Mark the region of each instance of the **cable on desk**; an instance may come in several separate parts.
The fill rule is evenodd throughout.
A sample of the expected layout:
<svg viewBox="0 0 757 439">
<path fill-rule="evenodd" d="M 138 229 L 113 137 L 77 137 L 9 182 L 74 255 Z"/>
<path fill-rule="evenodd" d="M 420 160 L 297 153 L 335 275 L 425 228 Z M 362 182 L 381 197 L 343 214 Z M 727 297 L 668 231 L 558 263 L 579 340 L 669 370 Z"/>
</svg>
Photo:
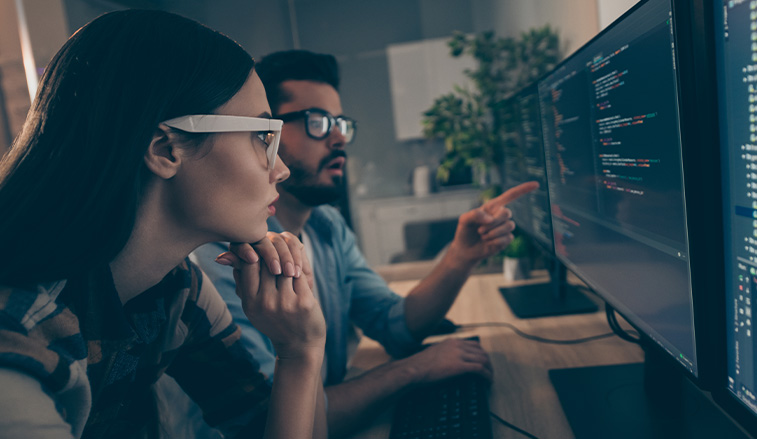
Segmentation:
<svg viewBox="0 0 757 439">
<path fill-rule="evenodd" d="M 516 431 L 529 438 L 534 439 L 539 439 L 538 437 L 533 435 L 522 429 L 506 421 L 497 415 L 493 412 L 490 411 L 490 415 L 504 425 L 509 428 Z"/>
<path fill-rule="evenodd" d="M 632 343 L 639 344 L 641 343 L 641 338 L 632 336 L 629 331 L 627 331 L 622 328 L 617 320 L 617 315 L 615 309 L 610 305 L 606 303 L 605 308 L 606 314 L 609 326 L 613 331 L 616 334 L 621 338 Z"/>
<path fill-rule="evenodd" d="M 577 339 L 563 340 L 555 339 L 551 339 L 529 334 L 522 331 L 512 324 L 504 322 L 487 322 L 483 323 L 465 324 L 459 326 L 460 329 L 464 329 L 491 326 L 501 326 L 509 328 L 517 335 L 523 338 L 534 341 L 549 344 L 568 345 L 579 344 L 600 339 L 613 337 L 617 334 L 613 332 Z"/>
<path fill-rule="evenodd" d="M 616 310 L 609 304 L 605 302 L 605 308 L 608 324 L 614 333 L 619 337 L 624 340 L 637 344 L 641 344 L 641 339 L 636 331 L 628 331 L 622 328 L 618 322 Z M 602 299 L 596 292 L 589 288 L 582 286 L 578 286 L 579 289 L 585 293 L 592 294 L 601 299 Z M 636 336 L 630 335 L 632 334 L 636 334 Z"/>
</svg>

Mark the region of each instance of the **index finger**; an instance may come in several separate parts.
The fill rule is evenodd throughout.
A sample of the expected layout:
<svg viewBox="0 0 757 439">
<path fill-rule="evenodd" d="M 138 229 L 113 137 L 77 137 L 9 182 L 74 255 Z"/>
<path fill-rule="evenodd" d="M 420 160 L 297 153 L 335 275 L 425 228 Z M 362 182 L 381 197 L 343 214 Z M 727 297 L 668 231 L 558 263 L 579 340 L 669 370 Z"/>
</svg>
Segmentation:
<svg viewBox="0 0 757 439">
<path fill-rule="evenodd" d="M 262 258 L 267 266 L 272 275 L 278 275 L 282 273 L 280 260 L 279 257 L 279 253 L 267 233 L 266 237 L 257 242 L 253 243 L 252 246 L 255 250 Z"/>
<path fill-rule="evenodd" d="M 506 191 L 502 194 L 492 199 L 485 203 L 484 208 L 487 210 L 498 205 L 503 206 L 517 199 L 522 196 L 539 188 L 539 183 L 535 181 L 530 181 L 516 186 Z"/>
<path fill-rule="evenodd" d="M 250 244 L 246 243 L 236 242 L 232 242 L 229 247 L 229 251 L 242 260 L 247 263 L 252 264 L 258 262 L 258 256 L 252 248 Z"/>
</svg>

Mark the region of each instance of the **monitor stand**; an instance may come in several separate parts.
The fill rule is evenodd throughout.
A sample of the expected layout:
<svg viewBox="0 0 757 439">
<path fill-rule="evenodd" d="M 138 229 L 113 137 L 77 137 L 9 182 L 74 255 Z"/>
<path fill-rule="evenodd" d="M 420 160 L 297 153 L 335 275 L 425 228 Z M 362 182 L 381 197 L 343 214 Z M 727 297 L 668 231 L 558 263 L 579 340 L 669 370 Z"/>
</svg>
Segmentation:
<svg viewBox="0 0 757 439">
<path fill-rule="evenodd" d="M 553 267 L 550 273 L 550 281 L 546 283 L 535 284 L 512 287 L 500 288 L 501 293 L 515 315 L 519 318 L 530 318 L 595 312 L 599 307 L 575 287 L 567 283 L 567 269 L 562 263 L 553 259 Z"/>
<path fill-rule="evenodd" d="M 565 414 L 576 438 L 585 439 L 639 439 L 684 439 L 716 438 L 749 439 L 746 435 L 717 408 L 714 403 L 690 382 L 670 359 L 657 352 L 650 353 L 651 349 L 647 349 L 645 363 L 549 370 L 549 375 Z"/>
</svg>

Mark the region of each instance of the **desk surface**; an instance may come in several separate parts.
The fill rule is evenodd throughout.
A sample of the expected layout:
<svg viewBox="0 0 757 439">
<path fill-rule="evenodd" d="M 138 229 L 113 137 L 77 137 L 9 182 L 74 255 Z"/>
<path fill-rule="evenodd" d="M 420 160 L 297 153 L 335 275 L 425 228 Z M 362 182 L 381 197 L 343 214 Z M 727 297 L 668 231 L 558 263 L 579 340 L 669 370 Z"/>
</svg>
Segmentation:
<svg viewBox="0 0 757 439">
<path fill-rule="evenodd" d="M 516 335 L 511 329 L 500 326 L 483 326 L 459 331 L 454 337 L 479 336 L 483 347 L 489 352 L 495 373 L 490 399 L 490 410 L 503 419 L 540 438 L 571 438 L 573 434 L 548 376 L 549 369 L 628 363 L 643 361 L 643 352 L 638 346 L 614 337 L 573 345 L 546 344 L 528 340 Z M 472 276 L 464 286 L 459 297 L 448 314 L 449 318 L 459 325 L 495 322 L 507 322 L 530 334 L 553 339 L 576 339 L 611 332 L 603 312 L 588 314 L 522 320 L 514 316 L 500 295 L 498 288 L 506 285 L 502 273 Z M 376 342 L 363 337 L 351 365 L 349 376 L 355 376 L 390 359 Z M 355 434 L 353 438 L 388 438 L 391 425 L 392 407 L 362 431 Z M 492 420 L 494 438 L 524 438 L 521 434 Z M 398 294 L 406 294 L 417 281 L 397 281 L 389 284 Z M 535 279 L 518 283 L 544 282 L 544 279 Z M 430 343 L 436 338 L 429 338 Z"/>
</svg>

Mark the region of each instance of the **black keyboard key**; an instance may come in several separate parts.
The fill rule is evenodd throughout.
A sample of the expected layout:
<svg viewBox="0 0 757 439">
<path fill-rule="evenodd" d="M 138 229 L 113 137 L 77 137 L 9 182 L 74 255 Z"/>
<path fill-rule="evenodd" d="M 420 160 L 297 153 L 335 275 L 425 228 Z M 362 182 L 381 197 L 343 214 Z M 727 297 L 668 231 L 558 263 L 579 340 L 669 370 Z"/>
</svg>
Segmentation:
<svg viewBox="0 0 757 439">
<path fill-rule="evenodd" d="M 468 439 L 492 439 L 491 421 L 489 415 L 488 390 L 489 384 L 481 377 L 474 375 L 464 375 L 415 389 L 403 396 L 397 404 L 391 432 L 390 439 L 419 439 L 423 438 Z"/>
</svg>

